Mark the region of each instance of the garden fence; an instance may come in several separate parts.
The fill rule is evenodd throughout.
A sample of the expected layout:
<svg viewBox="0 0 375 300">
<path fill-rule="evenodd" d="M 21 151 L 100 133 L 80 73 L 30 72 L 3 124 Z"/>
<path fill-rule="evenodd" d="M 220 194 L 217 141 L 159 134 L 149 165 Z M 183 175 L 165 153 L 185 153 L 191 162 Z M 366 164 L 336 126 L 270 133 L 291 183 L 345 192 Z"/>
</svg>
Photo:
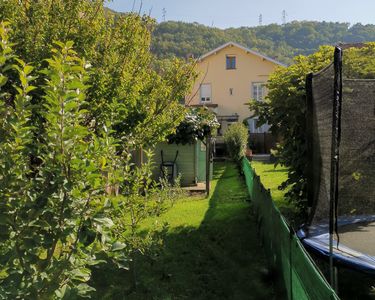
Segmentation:
<svg viewBox="0 0 375 300">
<path fill-rule="evenodd" d="M 246 179 L 246 183 L 255 212 L 259 231 L 270 266 L 273 269 L 278 273 L 287 292 L 289 300 L 301 300 L 305 299 L 318 300 L 339 299 L 332 288 L 331 288 L 306 251 L 293 230 L 288 224 L 280 212 L 274 204 L 269 190 L 266 190 L 247 159 L 243 159 L 243 169 Z"/>
</svg>

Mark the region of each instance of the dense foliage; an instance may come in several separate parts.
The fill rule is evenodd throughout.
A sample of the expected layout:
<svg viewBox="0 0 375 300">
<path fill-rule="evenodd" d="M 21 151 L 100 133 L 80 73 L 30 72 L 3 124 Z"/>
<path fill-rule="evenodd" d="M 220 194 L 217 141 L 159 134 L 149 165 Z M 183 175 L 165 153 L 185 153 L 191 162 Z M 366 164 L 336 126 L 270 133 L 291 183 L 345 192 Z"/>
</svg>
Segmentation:
<svg viewBox="0 0 375 300">
<path fill-rule="evenodd" d="M 225 131 L 224 136 L 224 141 L 229 155 L 231 159 L 237 163 L 239 163 L 241 159 L 245 156 L 245 152 L 247 147 L 248 139 L 248 129 L 244 124 L 240 123 L 234 123 Z"/>
<path fill-rule="evenodd" d="M 306 94 L 305 85 L 306 75 L 312 72 L 318 72 L 333 61 L 334 48 L 330 46 L 320 47 L 318 52 L 308 56 L 300 56 L 296 57 L 293 64 L 286 68 L 280 68 L 271 75 L 267 86 L 269 91 L 265 102 L 250 101 L 250 110 L 254 111 L 259 117 L 260 124 L 268 122 L 271 132 L 279 137 L 282 142 L 278 145 L 277 154 L 280 163 L 289 167 L 288 176 L 288 180 L 282 184 L 281 188 L 289 187 L 287 194 L 288 199 L 295 202 L 305 212 L 307 202 L 306 191 L 307 166 L 306 121 Z M 375 43 L 369 43 L 361 48 L 349 48 L 344 51 L 343 68 L 344 76 L 351 78 L 374 78 L 375 74 Z"/>
<path fill-rule="evenodd" d="M 140 237 L 137 229 L 144 218 L 159 214 L 165 209 L 167 201 L 175 197 L 176 189 L 170 189 L 166 183 L 158 184 L 151 180 L 152 150 L 146 152 L 148 158 L 143 165 L 135 166 L 132 154 L 138 148 L 149 148 L 173 132 L 183 118 L 184 107 L 178 103 L 189 89 L 194 77 L 193 65 L 177 59 L 155 63 L 149 50 L 154 20 L 134 14 L 117 17 L 104 11 L 102 0 L 82 0 L 0 1 L 0 21 L 9 20 L 9 24 L 0 22 L 0 162 L 0 298 L 13 299 L 39 299 L 87 297 L 95 291 L 90 280 L 93 270 L 100 272 L 103 265 L 109 265 L 132 273 L 129 289 L 135 289 L 137 285 L 136 255 L 144 255 L 153 243 L 159 243 L 159 234 L 150 230 L 146 237 Z"/>
<path fill-rule="evenodd" d="M 168 136 L 167 139 L 169 143 L 182 144 L 192 144 L 199 140 L 203 141 L 207 136 L 214 134 L 215 130 L 219 127 L 219 123 L 217 120 L 216 115 L 206 108 L 190 108 L 187 112 L 183 121 L 176 127 L 176 132 Z"/>
<path fill-rule="evenodd" d="M 21 59 L 32 62 L 37 71 L 46 66 L 45 58 L 49 57 L 50 50 L 54 41 L 73 41 L 78 55 L 85 58 L 92 67 L 89 72 L 87 110 L 89 111 L 84 122 L 96 130 L 110 121 L 118 133 L 118 137 L 126 138 L 131 143 L 152 144 L 163 139 L 166 134 L 170 134 L 183 118 L 183 110 L 178 100 L 182 99 L 189 88 L 193 78 L 193 65 L 177 59 L 170 61 L 154 62 L 154 56 L 150 53 L 151 33 L 155 25 L 154 19 L 134 14 L 115 16 L 103 8 L 103 0 L 88 1 L 84 0 L 55 1 L 47 0 L 21 3 L 16 0 L 5 1 L 0 0 L 0 20 L 9 20 L 12 31 L 10 38 L 15 52 Z M 41 96 L 33 92 L 34 102 L 38 102 Z M 43 76 L 38 80 L 43 83 Z"/>
<path fill-rule="evenodd" d="M 363 25 L 359 23 L 352 26 L 348 23 L 304 21 L 295 21 L 282 25 L 273 24 L 262 26 L 221 29 L 217 28 L 209 27 L 196 23 L 187 23 L 170 21 L 158 24 L 153 34 L 152 52 L 161 57 L 168 57 L 173 56 L 182 57 L 186 57 L 190 55 L 197 57 L 227 42 L 231 41 L 236 42 L 288 64 L 293 62 L 293 57 L 300 54 L 304 55 L 311 54 L 318 50 L 319 46 L 324 45 L 332 45 L 342 42 L 347 43 L 375 41 L 375 25 Z"/>
<path fill-rule="evenodd" d="M 19 76 L 19 83 L 14 85 L 15 95 L 3 89 L 0 105 L 2 114 L 1 123 L 1 186 L 0 190 L 2 201 L 0 209 L 1 221 L 1 269 L 3 273 L 0 290 L 2 295 L 7 298 L 44 298 L 54 294 L 63 296 L 67 291 L 73 295 L 82 295 L 93 290 L 86 283 L 91 272 L 86 267 L 95 261 L 95 251 L 83 242 L 83 228 L 86 221 L 91 219 L 93 229 L 103 224 L 104 219 L 100 217 L 104 207 L 102 203 L 105 195 L 105 179 L 101 174 L 102 166 L 97 158 L 105 156 L 109 147 L 99 147 L 100 139 L 96 139 L 87 129 L 81 125 L 85 112 L 82 108 L 85 97 L 85 75 L 84 62 L 75 56 L 75 52 L 71 49 L 72 43 L 58 45 L 58 49 L 53 49 L 53 57 L 49 59 L 47 68 L 43 70 L 47 81 L 42 89 L 45 94 L 42 101 L 45 130 L 43 144 L 34 143 L 31 125 L 31 97 L 27 94 L 38 87 L 30 85 L 32 68 L 21 61 L 17 59 L 18 64 L 13 66 Z M 2 71 L 2 82 L 6 84 L 7 78 L 6 73 L 13 67 L 10 63 L 12 53 L 7 40 L 6 29 L 2 23 L 1 33 L 2 37 L 1 51 Z M 39 166 L 31 165 L 29 159 L 33 148 L 38 148 Z M 14 98 L 14 106 L 7 104 L 5 100 Z"/>
</svg>

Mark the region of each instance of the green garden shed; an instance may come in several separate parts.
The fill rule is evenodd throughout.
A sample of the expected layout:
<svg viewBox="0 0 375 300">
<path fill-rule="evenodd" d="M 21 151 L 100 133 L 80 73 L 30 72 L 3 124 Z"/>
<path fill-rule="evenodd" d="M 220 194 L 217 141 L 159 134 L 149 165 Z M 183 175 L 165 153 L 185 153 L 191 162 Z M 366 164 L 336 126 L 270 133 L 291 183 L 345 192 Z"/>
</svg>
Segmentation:
<svg viewBox="0 0 375 300">
<path fill-rule="evenodd" d="M 181 180 L 180 182 L 182 187 L 191 186 L 206 182 L 206 162 L 207 156 L 205 144 L 201 141 L 198 141 L 192 144 L 169 144 L 165 142 L 158 144 L 155 149 L 153 175 L 156 180 L 162 176 L 161 167 L 162 162 L 172 162 L 176 159 L 177 174 L 181 174 Z M 213 163 L 210 157 L 210 169 L 210 181 L 212 178 Z M 177 159 L 176 156 L 177 150 L 178 152 Z M 162 157 L 162 151 L 163 153 L 163 160 Z"/>
</svg>

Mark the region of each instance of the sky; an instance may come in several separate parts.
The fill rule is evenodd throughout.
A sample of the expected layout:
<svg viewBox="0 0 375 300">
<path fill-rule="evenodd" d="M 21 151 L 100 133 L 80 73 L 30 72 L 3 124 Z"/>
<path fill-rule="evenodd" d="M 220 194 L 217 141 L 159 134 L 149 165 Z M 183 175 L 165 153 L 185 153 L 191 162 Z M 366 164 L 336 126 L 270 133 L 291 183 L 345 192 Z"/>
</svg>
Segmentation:
<svg viewBox="0 0 375 300">
<path fill-rule="evenodd" d="M 259 25 L 259 16 L 262 15 L 262 24 L 265 25 L 273 23 L 282 24 L 283 20 L 283 10 L 286 13 L 285 18 L 286 22 L 290 22 L 294 20 L 305 20 L 324 21 L 343 22 L 369 24 L 375 24 L 375 0 L 266 0 L 154 0 L 114 0 L 105 5 L 117 11 L 124 12 L 134 11 L 149 14 L 160 22 L 164 20 L 164 15 L 166 21 L 171 20 L 189 22 L 197 22 L 204 25 L 222 28 L 248 26 L 255 26 Z"/>
</svg>

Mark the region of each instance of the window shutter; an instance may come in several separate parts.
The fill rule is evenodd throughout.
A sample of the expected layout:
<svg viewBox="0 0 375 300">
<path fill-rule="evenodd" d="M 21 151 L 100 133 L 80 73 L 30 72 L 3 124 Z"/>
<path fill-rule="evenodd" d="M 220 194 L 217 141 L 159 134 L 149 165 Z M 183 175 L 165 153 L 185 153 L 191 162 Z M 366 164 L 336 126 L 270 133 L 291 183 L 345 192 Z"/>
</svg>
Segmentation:
<svg viewBox="0 0 375 300">
<path fill-rule="evenodd" d="M 211 84 L 202 84 L 200 90 L 201 102 L 210 102 L 211 100 Z"/>
</svg>

